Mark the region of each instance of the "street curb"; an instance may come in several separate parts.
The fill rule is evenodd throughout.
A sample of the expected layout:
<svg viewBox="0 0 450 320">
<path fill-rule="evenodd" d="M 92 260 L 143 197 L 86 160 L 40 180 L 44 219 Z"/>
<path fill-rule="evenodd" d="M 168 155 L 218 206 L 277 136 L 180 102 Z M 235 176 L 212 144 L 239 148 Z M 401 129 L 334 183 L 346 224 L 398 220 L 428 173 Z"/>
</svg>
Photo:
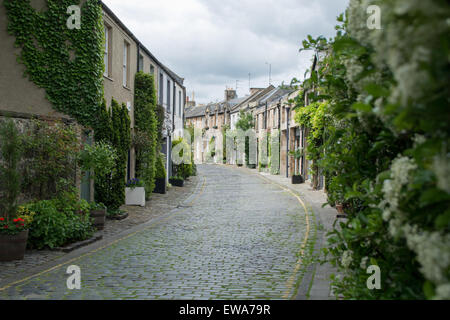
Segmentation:
<svg viewBox="0 0 450 320">
<path fill-rule="evenodd" d="M 13 286 L 19 285 L 38 276 L 67 265 L 101 250 L 106 249 L 118 242 L 133 236 L 171 217 L 178 211 L 183 211 L 183 209 L 175 208 L 160 216 L 152 219 L 151 219 L 145 223 L 128 228 L 108 239 L 102 239 L 82 247 L 75 249 L 68 253 L 61 253 L 63 255 L 36 267 L 34 270 L 26 270 L 19 275 L 10 277 L 0 282 L 0 292 L 4 291 Z M 204 181 L 203 179 L 198 179 L 191 195 L 186 198 L 181 204 L 189 203 L 189 199 L 196 197 L 199 191 L 201 191 Z"/>
<path fill-rule="evenodd" d="M 53 250 L 52 251 L 62 252 L 65 253 L 69 253 L 77 249 L 88 246 L 89 245 L 103 239 L 103 235 L 97 235 L 87 240 L 82 241 L 71 244 L 65 247 L 56 248 Z"/>
</svg>

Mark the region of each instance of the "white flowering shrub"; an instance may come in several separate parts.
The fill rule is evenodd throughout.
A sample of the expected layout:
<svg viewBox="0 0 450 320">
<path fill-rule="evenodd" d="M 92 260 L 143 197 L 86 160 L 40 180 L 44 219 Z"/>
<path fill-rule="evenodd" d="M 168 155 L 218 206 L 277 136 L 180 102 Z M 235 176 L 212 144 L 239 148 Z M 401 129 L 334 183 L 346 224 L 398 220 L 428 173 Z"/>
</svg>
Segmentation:
<svg viewBox="0 0 450 320">
<path fill-rule="evenodd" d="M 350 299 L 450 299 L 450 110 L 449 106 L 450 52 L 450 5 L 440 0 L 350 0 L 346 15 L 340 17 L 336 37 L 328 41 L 323 38 L 304 40 L 303 49 L 314 49 L 322 53 L 318 74 L 303 82 L 303 92 L 309 92 L 309 101 L 325 101 L 329 107 L 321 118 L 327 119 L 323 129 L 323 139 L 309 151 L 316 155 L 318 165 L 325 175 L 330 205 L 343 204 L 349 220 L 343 222 L 330 234 L 328 247 L 325 251 L 331 262 L 339 268 L 341 277 L 334 277 L 336 293 Z M 368 277 L 366 270 L 369 265 L 378 265 L 382 273 L 380 290 L 369 290 L 366 285 Z M 381 30 L 367 28 L 367 8 L 370 4 L 381 7 Z M 304 96 L 298 99 L 297 108 L 304 108 Z"/>
</svg>

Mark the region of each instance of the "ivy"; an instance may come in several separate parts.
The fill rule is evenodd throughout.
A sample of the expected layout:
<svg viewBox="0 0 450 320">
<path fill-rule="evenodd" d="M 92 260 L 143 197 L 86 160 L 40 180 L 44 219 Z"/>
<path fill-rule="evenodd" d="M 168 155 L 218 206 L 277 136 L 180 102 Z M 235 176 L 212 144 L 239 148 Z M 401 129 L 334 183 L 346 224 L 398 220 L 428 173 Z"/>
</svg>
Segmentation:
<svg viewBox="0 0 450 320">
<path fill-rule="evenodd" d="M 47 98 L 56 110 L 71 116 L 77 120 L 80 124 L 96 128 L 97 121 L 96 116 L 100 111 L 103 94 L 103 57 L 102 53 L 103 43 L 103 20 L 101 4 L 96 0 L 86 0 L 81 7 L 81 29 L 70 30 L 67 26 L 68 17 L 67 8 L 72 5 L 80 5 L 81 0 L 46 0 L 47 8 L 38 12 L 31 6 L 30 1 L 3 0 L 9 21 L 8 28 L 9 33 L 16 37 L 16 45 L 22 49 L 17 61 L 25 66 L 25 75 L 38 86 L 45 89 Z"/>
</svg>

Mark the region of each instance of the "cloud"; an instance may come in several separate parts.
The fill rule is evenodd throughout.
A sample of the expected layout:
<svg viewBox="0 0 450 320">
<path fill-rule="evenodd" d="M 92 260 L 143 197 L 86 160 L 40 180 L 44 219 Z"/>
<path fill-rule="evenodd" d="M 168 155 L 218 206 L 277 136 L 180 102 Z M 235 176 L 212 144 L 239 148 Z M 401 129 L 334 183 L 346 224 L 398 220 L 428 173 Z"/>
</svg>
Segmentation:
<svg viewBox="0 0 450 320">
<path fill-rule="evenodd" d="M 242 96 L 248 93 L 249 81 L 248 73 L 251 73 L 250 87 L 263 87 L 268 85 L 269 77 L 269 62 L 272 66 L 272 83 L 276 85 L 289 82 L 293 77 L 302 78 L 305 71 L 310 67 L 311 53 L 298 53 L 301 42 L 309 34 L 331 36 L 334 34 L 335 17 L 345 10 L 348 0 L 175 0 L 155 1 L 129 0 L 125 1 L 113 0 L 105 0 L 105 2 L 154 55 L 176 73 L 185 78 L 185 84 L 189 95 L 194 90 L 197 102 L 208 102 L 222 99 L 225 87 L 235 87 L 238 79 L 238 94 Z"/>
</svg>

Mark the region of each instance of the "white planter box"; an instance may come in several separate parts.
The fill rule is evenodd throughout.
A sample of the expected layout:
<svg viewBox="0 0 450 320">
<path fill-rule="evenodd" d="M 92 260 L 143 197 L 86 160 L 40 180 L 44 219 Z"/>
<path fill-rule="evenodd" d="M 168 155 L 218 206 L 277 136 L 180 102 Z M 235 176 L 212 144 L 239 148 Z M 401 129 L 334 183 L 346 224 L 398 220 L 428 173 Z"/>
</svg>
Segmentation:
<svg viewBox="0 0 450 320">
<path fill-rule="evenodd" d="M 145 207 L 146 203 L 145 194 L 145 188 L 143 187 L 138 187 L 133 189 L 131 188 L 127 188 L 125 189 L 126 197 L 126 205 L 137 206 Z"/>
</svg>

